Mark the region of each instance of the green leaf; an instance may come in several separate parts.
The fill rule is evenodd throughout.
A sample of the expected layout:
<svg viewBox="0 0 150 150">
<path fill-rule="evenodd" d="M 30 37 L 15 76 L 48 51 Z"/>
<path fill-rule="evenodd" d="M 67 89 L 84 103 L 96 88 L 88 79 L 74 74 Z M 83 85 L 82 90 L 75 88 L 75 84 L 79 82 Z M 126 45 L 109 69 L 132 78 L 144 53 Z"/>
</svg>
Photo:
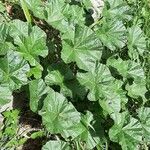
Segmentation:
<svg viewBox="0 0 150 150">
<path fill-rule="evenodd" d="M 46 143 L 42 148 L 42 150 L 71 150 L 71 148 L 67 142 L 59 141 L 50 141 Z"/>
<path fill-rule="evenodd" d="M 66 5 L 64 1 L 60 0 L 50 0 L 46 3 L 43 13 L 44 11 L 44 18 L 48 23 L 49 24 L 55 28 L 61 31 L 61 32 L 65 32 L 65 31 L 67 28 L 69 24 L 67 21 L 68 20 L 64 17 L 63 12 L 65 5 Z"/>
<path fill-rule="evenodd" d="M 124 61 L 120 58 L 118 59 L 110 59 L 112 58 L 108 59 L 107 63 L 108 65 L 113 67 L 113 68 L 117 69 L 117 70 L 121 76 L 122 75 L 125 78 L 134 78 L 136 80 L 142 79 L 143 80 L 145 78 L 144 71 L 140 64 L 138 62 L 130 61 L 132 60 Z"/>
<path fill-rule="evenodd" d="M 42 117 L 43 123 L 46 127 L 49 132 L 52 133 L 61 133 L 68 129 L 69 127 L 73 127 L 74 126 L 80 122 L 80 114 L 70 102 L 68 102 L 66 98 L 62 95 L 56 92 L 51 89 L 49 92 L 48 96 L 45 98 L 43 107 L 41 111 L 39 113 Z"/>
<path fill-rule="evenodd" d="M 122 82 L 118 80 L 117 80 L 107 88 L 104 91 L 105 97 L 104 99 L 100 99 L 99 102 L 99 103 L 103 109 L 103 111 L 105 111 L 109 114 L 115 113 L 119 113 L 122 108 L 122 110 L 125 109 L 125 105 L 127 102 L 128 101 L 126 97 L 126 92 L 122 90 L 122 88 L 123 82 Z"/>
<path fill-rule="evenodd" d="M 77 77 L 79 81 L 82 84 L 80 85 L 86 86 L 84 87 L 90 90 L 90 91 L 88 95 L 88 99 L 91 101 L 95 101 L 101 99 L 99 98 L 104 96 L 105 89 L 111 85 L 111 83 L 112 85 L 115 79 L 112 77 L 110 72 L 107 66 L 99 63 L 97 64 L 98 63 L 93 63 L 91 67 L 91 70 L 89 72 L 83 73 L 78 72 L 77 75 Z"/>
<path fill-rule="evenodd" d="M 11 91 L 7 85 L 2 85 L 1 83 L 0 88 L 0 108 L 4 105 L 8 103 L 12 100 L 13 100 L 12 92 Z"/>
<path fill-rule="evenodd" d="M 27 62 L 22 58 L 18 52 L 10 51 L 2 58 L 0 58 L 0 82 L 8 85 L 8 87 L 12 90 L 18 89 L 23 85 L 27 84 L 28 81 L 27 76 L 26 74 L 28 73 L 30 68 Z"/>
<path fill-rule="evenodd" d="M 63 38 L 63 48 L 61 53 L 61 57 L 65 63 L 76 62 L 78 67 L 81 69 L 86 70 L 90 70 L 91 66 L 91 64 L 93 61 L 100 60 L 101 56 L 101 52 L 102 48 L 101 42 L 96 38 L 95 34 L 90 28 L 86 27 L 76 26 L 71 32 L 67 33 L 66 34 L 65 38 Z"/>
<path fill-rule="evenodd" d="M 146 39 L 144 33 L 138 25 L 136 25 L 132 26 L 132 27 L 128 29 L 128 45 L 127 45 L 129 50 L 128 53 L 131 58 L 136 59 L 139 55 L 143 56 L 143 54 L 146 49 Z"/>
<path fill-rule="evenodd" d="M 139 109 L 138 112 L 138 116 L 140 120 L 141 126 L 142 124 L 143 131 L 143 135 L 144 141 L 149 142 L 150 142 L 150 108 L 148 107 L 143 107 Z"/>
<path fill-rule="evenodd" d="M 125 87 L 128 92 L 128 94 L 130 97 L 137 98 L 142 97 L 145 104 L 146 100 L 147 101 L 145 97 L 145 95 L 147 91 L 145 81 L 141 80 L 136 80 L 138 81 L 134 81 L 132 85 L 127 84 L 126 87 Z"/>
<path fill-rule="evenodd" d="M 131 13 L 131 9 L 124 0 L 106 0 L 109 4 L 109 10 L 108 7 L 105 13 L 105 11 L 103 12 L 104 16 L 107 15 L 105 16 L 111 18 L 115 17 L 121 20 L 126 20 L 128 21 L 132 19 Z"/>
<path fill-rule="evenodd" d="M 85 149 L 92 149 L 99 144 L 101 144 L 101 146 L 104 141 L 104 137 L 103 132 L 101 127 L 101 123 L 94 120 L 93 116 L 91 112 L 87 111 L 88 112 L 84 115 L 82 115 L 81 122 L 75 126 L 70 128 L 69 129 L 64 131 L 62 135 L 66 138 L 70 137 L 76 141 L 78 141 L 80 143 L 85 142 L 85 146 L 84 144 Z"/>
<path fill-rule="evenodd" d="M 75 77 L 72 72 L 70 68 L 66 65 L 62 63 L 53 64 L 52 66 L 48 68 L 48 74 L 45 78 L 45 82 L 49 85 L 56 85 L 60 86 L 60 92 L 66 96 L 69 97 L 73 98 L 74 100 L 79 97 L 79 98 L 83 99 L 85 97 L 86 91 L 84 89 L 78 82 L 75 78 Z"/>
<path fill-rule="evenodd" d="M 142 140 L 142 128 L 140 122 L 136 119 L 130 116 L 127 112 L 122 112 L 124 113 L 113 114 L 112 117 L 114 120 L 114 125 L 110 128 L 109 133 L 110 140 L 112 140 L 114 142 L 118 142 L 121 146 L 123 150 L 137 150 L 138 146 Z"/>
<path fill-rule="evenodd" d="M 30 109 L 34 112 L 38 112 L 36 111 L 40 110 L 42 103 L 43 99 L 42 99 L 44 95 L 48 93 L 49 90 L 49 86 L 48 88 L 42 79 L 36 79 L 38 80 L 33 80 L 29 83 L 30 97 Z"/>
<path fill-rule="evenodd" d="M 36 66 L 37 67 L 41 70 L 42 70 L 42 67 L 39 62 L 39 56 L 46 57 L 48 53 L 48 49 L 46 45 L 46 35 L 39 27 L 35 26 L 34 25 L 31 29 L 28 25 L 28 24 L 19 20 L 14 20 L 11 26 L 11 29 L 10 34 L 14 39 L 15 44 L 18 45 L 17 51 L 19 51 L 28 62 L 29 60 L 30 65 L 34 67 Z"/>
<path fill-rule="evenodd" d="M 1 23 L 0 26 L 0 55 L 5 55 L 6 54 L 8 50 L 10 50 L 14 49 L 14 48 L 13 44 L 7 41 L 9 30 L 9 26 L 7 24 L 3 23 Z"/>
<path fill-rule="evenodd" d="M 102 27 L 101 25 L 96 32 L 97 33 L 97 37 L 101 40 L 103 44 L 111 50 L 113 51 L 117 49 L 118 48 L 123 48 L 125 45 L 127 41 L 126 36 L 126 29 L 122 22 L 123 21 L 120 21 L 116 19 L 106 20 L 104 19 L 102 23 Z"/>
<path fill-rule="evenodd" d="M 72 5 L 68 4 L 64 7 L 63 11 L 63 15 L 68 19 L 68 21 L 74 24 L 84 25 L 85 21 L 85 16 L 84 18 L 85 13 L 83 8 L 78 6 L 79 5 Z"/>
</svg>

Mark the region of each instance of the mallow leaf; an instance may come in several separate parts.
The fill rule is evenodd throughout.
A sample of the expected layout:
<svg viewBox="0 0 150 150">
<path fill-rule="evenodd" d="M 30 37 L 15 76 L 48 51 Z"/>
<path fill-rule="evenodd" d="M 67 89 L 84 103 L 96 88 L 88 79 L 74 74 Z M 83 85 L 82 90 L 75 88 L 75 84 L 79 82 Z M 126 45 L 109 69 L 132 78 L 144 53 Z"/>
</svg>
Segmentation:
<svg viewBox="0 0 150 150">
<path fill-rule="evenodd" d="M 139 109 L 138 112 L 138 116 L 143 129 L 143 135 L 144 141 L 149 142 L 150 142 L 150 108 L 148 107 L 143 107 Z"/>
<path fill-rule="evenodd" d="M 139 26 L 137 25 L 136 25 L 132 26 L 132 27 L 128 29 L 128 43 L 127 45 L 129 50 L 128 53 L 130 57 L 134 59 L 138 58 L 139 54 L 141 56 L 143 56 L 143 54 L 146 49 L 146 38 L 143 32 Z"/>
<path fill-rule="evenodd" d="M 127 20 L 127 21 L 131 20 L 132 16 L 131 13 L 131 9 L 124 0 L 107 0 L 105 1 L 109 3 L 109 8 L 103 12 L 103 15 L 110 18 L 115 17 L 121 20 Z"/>
<path fill-rule="evenodd" d="M 48 54 L 48 49 L 46 45 L 46 36 L 45 32 L 40 29 L 39 27 L 35 26 L 32 27 L 30 26 L 26 23 L 19 20 L 14 20 L 11 26 L 11 29 L 10 34 L 14 39 L 14 43 L 18 46 L 17 51 L 21 53 L 24 58 L 28 61 L 29 61 L 30 65 L 34 67 L 36 66 L 37 67 L 41 70 L 42 70 L 42 67 L 39 62 L 39 56 L 44 57 Z"/>
<path fill-rule="evenodd" d="M 132 61 L 130 60 L 124 61 L 120 58 L 116 59 L 113 59 L 111 58 L 107 60 L 107 64 L 112 67 L 116 69 L 117 69 L 118 73 L 124 77 L 125 78 L 134 78 L 135 80 L 139 79 L 143 79 L 145 78 L 144 71 L 140 64 L 137 62 Z"/>
<path fill-rule="evenodd" d="M 28 64 L 18 52 L 12 51 L 8 51 L 6 55 L 4 57 L 0 58 L 0 82 L 4 84 L 7 84 L 10 89 L 13 90 L 19 89 L 21 86 L 27 84 L 28 80 L 27 77 L 27 73 L 28 73 L 30 68 Z"/>
<path fill-rule="evenodd" d="M 42 147 L 42 150 L 71 150 L 71 149 L 70 145 L 66 142 L 62 141 L 51 141 L 53 140 L 49 141 Z"/>
<path fill-rule="evenodd" d="M 103 44 L 111 50 L 113 51 L 117 49 L 118 48 L 123 48 L 125 45 L 127 40 L 126 37 L 126 29 L 122 22 L 123 21 L 116 20 L 118 19 L 114 19 L 110 18 L 112 19 L 104 19 L 102 25 L 100 26 L 99 27 L 96 31 L 97 37 L 101 40 Z"/>
<path fill-rule="evenodd" d="M 114 121 L 114 125 L 110 128 L 109 133 L 110 140 L 112 140 L 114 142 L 118 142 L 121 146 L 123 150 L 136 150 L 138 147 L 138 143 L 139 145 L 142 140 L 142 127 L 139 121 L 136 119 L 132 117 L 127 113 L 129 112 L 122 112 L 124 113 L 112 114 L 111 118 L 112 117 Z"/>
<path fill-rule="evenodd" d="M 43 124 L 50 133 L 61 133 L 68 129 L 69 128 L 74 126 L 80 122 L 80 114 L 71 103 L 67 101 L 67 100 L 63 95 L 56 92 L 51 89 L 50 89 L 49 93 L 46 98 L 45 98 L 43 107 L 42 110 L 38 113 L 42 116 Z"/>
<path fill-rule="evenodd" d="M 23 0 L 26 2 L 28 9 L 29 9 L 35 14 L 33 15 L 41 19 L 44 19 L 44 6 L 45 6 L 43 2 L 40 0 Z"/>
<path fill-rule="evenodd" d="M 8 103 L 12 100 L 13 100 L 12 92 L 7 85 L 5 85 L 1 84 L 0 87 L 0 108 L 4 105 Z"/>
<path fill-rule="evenodd" d="M 81 116 L 81 121 L 76 126 L 69 128 L 63 132 L 62 136 L 66 138 L 70 137 L 74 140 L 80 142 L 78 143 L 82 142 L 85 142 L 85 149 L 92 149 L 99 144 L 102 144 L 104 141 L 104 137 L 100 122 L 98 122 L 94 121 L 94 120 L 93 116 L 91 112 L 87 111 L 87 113 L 86 114 Z"/>
<path fill-rule="evenodd" d="M 127 84 L 126 87 L 125 87 L 128 92 L 128 94 L 130 97 L 137 98 L 141 97 L 143 99 L 144 103 L 148 100 L 146 99 L 145 95 L 147 91 L 146 86 L 146 84 L 144 80 L 136 80 L 138 81 L 134 81 L 132 85 Z"/>
<path fill-rule="evenodd" d="M 44 97 L 46 93 L 47 94 L 49 90 L 49 86 L 48 88 L 42 79 L 35 79 L 37 80 L 33 80 L 29 83 L 30 99 L 30 108 L 33 112 L 37 112 L 41 107 L 43 100 L 43 95 Z"/>
<path fill-rule="evenodd" d="M 85 16 L 84 18 L 85 13 L 83 8 L 77 5 L 72 5 L 68 4 L 64 7 L 63 11 L 63 15 L 68 19 L 68 21 L 74 24 L 77 24 L 84 25 L 85 21 Z"/>
<path fill-rule="evenodd" d="M 43 13 L 44 11 L 44 18 L 48 24 L 49 24 L 58 30 L 62 31 L 60 32 L 65 32 L 65 31 L 67 28 L 69 24 L 67 20 L 63 14 L 63 11 L 66 4 L 65 3 L 63 0 L 48 0 L 50 1 L 46 2 L 45 7 Z"/>
<path fill-rule="evenodd" d="M 121 109 L 125 109 L 125 105 L 127 102 L 128 101 L 126 97 L 126 92 L 123 90 L 122 89 L 123 82 L 119 81 L 121 80 L 117 80 L 112 83 L 114 84 L 112 84 L 104 90 L 105 97 L 104 99 L 100 99 L 99 102 L 99 103 L 103 109 L 105 111 L 109 114 L 115 113 L 119 113 Z"/>
<path fill-rule="evenodd" d="M 94 32 L 89 28 L 85 26 L 81 27 L 81 26 L 76 25 L 74 29 L 72 29 L 72 31 L 65 33 L 67 34 L 63 36 L 63 40 L 62 44 L 63 48 L 61 53 L 61 57 L 65 63 L 67 63 L 76 62 L 77 66 L 81 69 L 86 70 L 90 70 L 91 64 L 91 62 L 98 60 L 100 60 L 102 47 L 100 40 L 97 38 L 96 37 Z"/>
<path fill-rule="evenodd" d="M 60 92 L 64 95 L 68 97 L 70 97 L 74 99 L 79 98 L 83 99 L 85 97 L 86 91 L 85 92 L 83 85 L 82 87 L 76 79 L 71 70 L 68 66 L 63 63 L 58 63 L 56 64 L 52 64 L 48 69 L 48 73 L 46 77 L 45 76 L 45 81 L 47 84 L 48 85 L 56 85 L 60 86 Z"/>
<path fill-rule="evenodd" d="M 91 101 L 95 101 L 100 99 L 100 97 L 104 97 L 105 93 L 104 93 L 106 88 L 110 86 L 115 80 L 112 76 L 110 72 L 108 67 L 106 65 L 98 63 L 93 63 L 91 67 L 91 69 L 90 71 L 85 73 L 79 72 L 77 74 L 77 78 L 81 84 L 82 85 L 89 90 L 88 99 Z"/>
<path fill-rule="evenodd" d="M 8 27 L 10 26 L 5 23 L 0 23 L 0 55 L 5 55 L 6 54 L 8 50 L 10 50 L 14 49 L 14 47 L 12 43 L 7 41 L 9 33 L 9 29 L 11 29 Z"/>
</svg>

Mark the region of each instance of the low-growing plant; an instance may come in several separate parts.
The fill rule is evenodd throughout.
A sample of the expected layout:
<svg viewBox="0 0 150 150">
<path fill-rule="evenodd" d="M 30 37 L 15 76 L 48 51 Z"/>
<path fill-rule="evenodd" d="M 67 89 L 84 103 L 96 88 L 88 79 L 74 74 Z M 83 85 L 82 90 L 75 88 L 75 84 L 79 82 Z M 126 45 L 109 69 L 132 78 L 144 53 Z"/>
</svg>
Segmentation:
<svg viewBox="0 0 150 150">
<path fill-rule="evenodd" d="M 23 89 L 25 84 L 28 88 L 24 89 L 28 96 L 30 108 L 33 112 L 38 114 L 42 119 L 42 125 L 44 129 L 32 135 L 31 139 L 45 135 L 47 139 L 41 150 L 105 150 L 111 149 L 114 150 L 138 150 L 143 149 L 148 150 L 150 146 L 150 54 L 150 34 L 149 30 L 150 26 L 150 5 L 148 0 L 138 1 L 140 0 L 105 0 L 102 13 L 96 19 L 92 17 L 92 9 L 94 9 L 90 0 L 23 0 L 17 2 L 21 10 L 24 15 L 18 19 L 14 19 L 12 15 L 9 20 L 3 19 L 0 26 L 0 108 L 13 99 L 12 93 L 17 90 Z"/>
</svg>

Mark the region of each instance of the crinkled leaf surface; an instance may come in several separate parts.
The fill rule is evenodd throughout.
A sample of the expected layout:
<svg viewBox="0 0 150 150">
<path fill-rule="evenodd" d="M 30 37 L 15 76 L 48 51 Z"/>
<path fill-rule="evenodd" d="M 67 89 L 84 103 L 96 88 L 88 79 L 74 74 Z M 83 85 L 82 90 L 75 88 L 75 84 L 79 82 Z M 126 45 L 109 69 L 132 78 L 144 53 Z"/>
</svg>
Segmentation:
<svg viewBox="0 0 150 150">
<path fill-rule="evenodd" d="M 1 107 L 2 106 L 10 102 L 13 98 L 12 93 L 8 86 L 6 85 L 2 85 L 1 83 L 0 88 L 0 109 Z"/>
<path fill-rule="evenodd" d="M 42 67 L 39 63 L 39 56 L 46 57 L 46 56 L 48 53 L 48 49 L 46 45 L 46 36 L 45 32 L 40 29 L 39 27 L 35 26 L 31 27 L 26 23 L 19 20 L 14 20 L 11 26 L 11 29 L 10 34 L 14 39 L 15 44 L 18 46 L 17 51 L 21 53 L 26 60 L 29 61 L 29 62 L 31 66 L 35 66 L 41 69 L 42 71 Z"/>
<path fill-rule="evenodd" d="M 120 21 L 115 19 L 111 19 L 109 20 L 103 20 L 102 26 L 100 26 L 96 32 L 97 33 L 97 37 L 101 40 L 103 44 L 111 50 L 115 50 L 117 48 L 121 48 L 125 46 L 127 40 L 126 37 L 126 29 L 122 22 L 123 21 Z"/>
<path fill-rule="evenodd" d="M 141 126 L 142 124 L 143 131 L 143 135 L 144 141 L 149 142 L 150 142 L 150 108 L 148 107 L 143 108 L 145 107 L 143 107 L 139 109 L 138 112 L 138 116 L 140 120 Z"/>
<path fill-rule="evenodd" d="M 67 142 L 59 141 L 48 141 L 42 148 L 42 150 L 71 150 L 71 148 Z"/>
<path fill-rule="evenodd" d="M 27 77 L 27 73 L 28 73 L 30 68 L 28 64 L 22 57 L 18 52 L 10 51 L 9 51 L 4 57 L 0 58 L 0 82 L 2 83 L 6 83 L 11 90 L 14 90 L 19 88 L 23 85 L 27 84 L 28 80 Z"/>
<path fill-rule="evenodd" d="M 137 25 L 136 25 L 132 26 L 132 27 L 128 29 L 128 49 L 129 49 L 128 53 L 131 58 L 137 58 L 139 54 L 140 55 L 143 56 L 143 53 L 146 49 L 146 39 L 144 34 L 140 27 Z"/>
<path fill-rule="evenodd" d="M 61 53 L 61 57 L 64 61 L 65 63 L 76 62 L 77 66 L 81 69 L 85 70 L 89 70 L 91 66 L 91 62 L 98 60 L 101 58 L 101 54 L 102 46 L 100 41 L 96 37 L 94 32 L 89 28 L 85 26 L 83 27 L 77 25 L 71 32 L 67 32 L 62 44 L 63 48 Z"/>
<path fill-rule="evenodd" d="M 112 117 L 114 120 L 114 125 L 110 128 L 109 132 L 109 136 L 112 141 L 117 142 L 120 144 L 123 150 L 136 150 L 138 147 L 138 143 L 139 145 L 142 140 L 142 127 L 139 121 L 136 119 L 130 116 L 127 112 L 122 112 L 124 113 L 113 114 Z"/>
<path fill-rule="evenodd" d="M 0 23 L 0 55 L 5 55 L 6 54 L 8 50 L 10 50 L 14 49 L 14 47 L 12 43 L 7 41 L 9 30 L 9 26 L 5 23 Z"/>
<path fill-rule="evenodd" d="M 123 83 L 121 81 L 117 80 L 112 83 L 114 84 L 112 84 L 108 87 L 106 88 L 104 92 L 105 96 L 105 98 L 104 99 L 100 99 L 99 102 L 104 111 L 105 111 L 109 114 L 115 113 L 119 113 L 122 107 L 123 110 L 125 107 L 125 105 L 127 102 L 128 101 L 125 94 L 126 94 L 126 92 L 122 90 L 122 85 Z"/>
<path fill-rule="evenodd" d="M 44 17 L 45 19 L 50 25 L 59 30 L 62 32 L 66 32 L 65 31 L 67 28 L 69 24 L 67 20 L 68 19 L 64 17 L 63 13 L 62 13 L 65 6 L 66 5 L 63 0 L 49 0 L 46 4 L 44 10 Z"/>
<path fill-rule="evenodd" d="M 84 25 L 85 21 L 85 17 L 84 19 L 85 13 L 83 8 L 78 6 L 79 5 L 73 5 L 67 4 L 63 10 L 63 14 L 67 19 L 68 17 L 69 22 L 71 22 L 75 24 L 79 24 Z"/>
<path fill-rule="evenodd" d="M 132 17 L 131 12 L 129 5 L 127 5 L 127 3 L 123 0 L 106 0 L 109 4 L 110 5 L 109 9 L 106 10 L 106 13 L 105 11 L 103 12 L 104 16 L 107 14 L 107 17 L 116 17 L 121 20 L 121 19 L 124 20 L 124 19 L 127 20 L 131 20 Z"/>
<path fill-rule="evenodd" d="M 95 101 L 101 99 L 99 98 L 104 96 L 105 89 L 112 84 L 113 84 L 114 80 L 115 80 L 112 76 L 110 72 L 108 67 L 105 65 L 98 63 L 93 63 L 93 66 L 92 66 L 90 71 L 85 73 L 78 72 L 77 77 L 79 81 L 81 84 L 81 85 L 85 86 L 85 88 L 89 89 L 88 99 L 91 101 Z"/>
<path fill-rule="evenodd" d="M 80 121 L 80 114 L 71 103 L 67 101 L 67 100 L 63 95 L 56 92 L 51 89 L 48 94 L 44 101 L 44 104 L 42 109 L 39 113 L 42 117 L 43 123 L 46 127 L 49 132 L 54 133 L 61 133 L 65 130 L 66 130 L 70 127 L 72 127 L 79 123 Z"/>
<path fill-rule="evenodd" d="M 132 60 L 124 61 L 120 58 L 118 59 L 109 59 L 107 62 L 107 64 L 115 68 L 119 73 L 121 75 L 125 78 L 131 78 L 131 77 L 137 80 L 139 79 L 143 79 L 145 78 L 144 71 L 140 64 L 138 62 L 130 61 Z"/>
<path fill-rule="evenodd" d="M 104 137 L 103 132 L 101 126 L 101 124 L 96 122 L 92 122 L 94 123 L 91 122 L 95 120 L 94 119 L 92 113 L 88 111 L 85 115 L 82 115 L 81 122 L 75 126 L 70 128 L 69 129 L 64 131 L 62 135 L 63 135 L 63 137 L 67 138 L 71 136 L 71 137 L 77 141 L 81 142 L 85 142 L 86 144 L 86 146 L 84 146 L 88 149 L 93 149 L 96 145 L 101 144 L 104 142 Z"/>
<path fill-rule="evenodd" d="M 37 79 L 35 80 L 34 80 L 29 83 L 30 97 L 30 108 L 33 112 L 37 112 L 40 108 L 41 106 L 40 104 L 42 103 L 43 99 L 42 99 L 44 95 L 48 93 L 49 89 L 49 86 L 48 88 L 42 79 Z"/>
<path fill-rule="evenodd" d="M 145 103 L 145 101 L 147 101 L 145 97 L 145 93 L 147 92 L 146 85 L 144 80 L 136 80 L 138 81 L 134 81 L 132 85 L 127 84 L 126 87 L 127 92 L 128 90 L 128 95 L 131 97 L 135 98 L 142 97 Z"/>
</svg>

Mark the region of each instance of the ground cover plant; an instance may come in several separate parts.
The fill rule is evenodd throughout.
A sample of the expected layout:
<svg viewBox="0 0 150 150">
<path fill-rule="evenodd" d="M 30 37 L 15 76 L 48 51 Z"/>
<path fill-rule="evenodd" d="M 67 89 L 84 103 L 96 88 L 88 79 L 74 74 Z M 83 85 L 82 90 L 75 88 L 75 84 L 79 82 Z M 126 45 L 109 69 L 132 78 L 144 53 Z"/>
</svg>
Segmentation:
<svg viewBox="0 0 150 150">
<path fill-rule="evenodd" d="M 13 102 L 12 110 L 4 109 L 1 113 L 4 119 L 0 126 L 0 149 L 6 150 L 17 149 L 22 145 L 21 149 L 46 150 L 148 150 L 150 147 L 150 4 L 149 0 L 112 0 L 98 1 L 103 4 L 100 8 L 95 9 L 91 0 L 0 0 L 0 109 L 4 108 L 8 103 Z M 27 121 L 29 119 L 31 123 L 28 131 L 24 125 Z M 25 145 L 30 140 L 31 144 Z M 20 126 L 24 126 L 23 130 Z M 34 148 L 33 143 L 36 143 Z"/>
</svg>

